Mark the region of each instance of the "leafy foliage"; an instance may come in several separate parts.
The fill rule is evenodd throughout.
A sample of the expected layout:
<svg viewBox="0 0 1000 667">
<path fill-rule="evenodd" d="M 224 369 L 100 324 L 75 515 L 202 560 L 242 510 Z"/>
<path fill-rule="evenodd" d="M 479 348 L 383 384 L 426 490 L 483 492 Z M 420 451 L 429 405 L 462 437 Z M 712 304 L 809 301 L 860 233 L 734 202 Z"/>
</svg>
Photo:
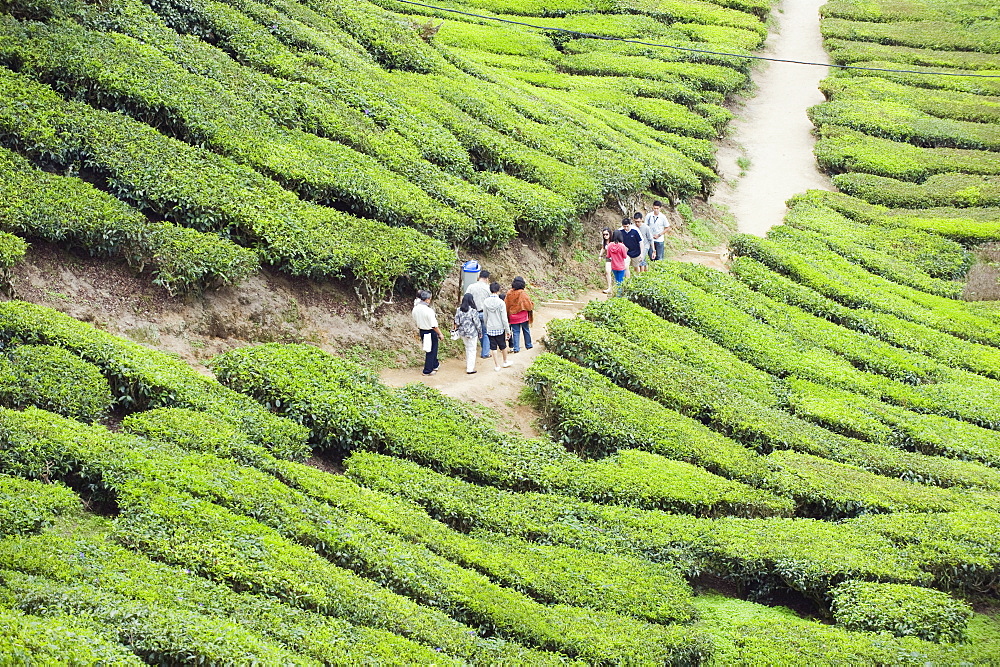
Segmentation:
<svg viewBox="0 0 1000 667">
<path fill-rule="evenodd" d="M 108 411 L 113 401 L 109 383 L 98 368 L 63 348 L 47 345 L 20 345 L 12 350 L 8 359 L 0 360 L 0 403 L 10 407 L 35 406 L 77 419 L 90 422 L 100 420 Z"/>
<path fill-rule="evenodd" d="M 969 606 L 940 591 L 900 584 L 884 584 L 850 581 L 842 584 L 832 591 L 832 610 L 837 624 L 850 630 L 879 632 L 887 631 L 897 636 L 914 636 L 933 641 L 959 642 L 964 640 L 966 623 L 973 613 Z"/>
</svg>

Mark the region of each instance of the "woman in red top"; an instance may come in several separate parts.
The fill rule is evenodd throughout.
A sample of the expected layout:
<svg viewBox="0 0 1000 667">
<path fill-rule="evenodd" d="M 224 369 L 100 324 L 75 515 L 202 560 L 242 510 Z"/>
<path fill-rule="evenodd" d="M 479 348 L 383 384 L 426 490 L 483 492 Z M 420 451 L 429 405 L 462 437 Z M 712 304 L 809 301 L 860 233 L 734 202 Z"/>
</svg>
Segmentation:
<svg viewBox="0 0 1000 667">
<path fill-rule="evenodd" d="M 533 303 L 525 291 L 526 284 L 524 278 L 517 275 L 512 282 L 511 288 L 504 297 L 509 321 L 512 331 L 511 352 L 516 353 L 520 351 L 520 335 L 523 330 L 525 347 L 529 350 L 533 347 L 530 334 L 529 325 L 532 319 Z"/>
<path fill-rule="evenodd" d="M 616 283 L 620 285 L 624 280 L 628 249 L 623 242 L 624 238 L 621 230 L 616 230 L 612 235 L 612 239 L 605 249 L 606 256 L 610 259 L 611 269 L 615 279 Z"/>
</svg>

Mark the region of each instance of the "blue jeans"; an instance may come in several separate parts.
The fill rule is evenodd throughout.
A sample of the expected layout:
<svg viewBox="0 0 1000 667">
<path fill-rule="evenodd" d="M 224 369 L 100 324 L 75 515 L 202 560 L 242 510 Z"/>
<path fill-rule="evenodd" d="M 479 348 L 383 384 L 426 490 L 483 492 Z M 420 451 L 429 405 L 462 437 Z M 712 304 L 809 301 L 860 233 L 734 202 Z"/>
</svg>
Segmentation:
<svg viewBox="0 0 1000 667">
<path fill-rule="evenodd" d="M 526 349 L 530 349 L 533 347 L 528 322 L 510 324 L 512 331 L 512 350 L 517 353 L 520 349 L 520 335 L 523 330 L 524 340 Z"/>
<path fill-rule="evenodd" d="M 620 270 L 612 270 L 615 280 L 615 282 L 620 284 L 624 281 L 625 275 L 625 270 L 624 269 Z"/>
<path fill-rule="evenodd" d="M 654 241 L 653 244 L 656 253 L 656 257 L 654 261 L 657 261 L 663 259 L 664 247 L 664 242 L 660 241 Z"/>
<path fill-rule="evenodd" d="M 484 314 L 481 310 L 478 314 L 480 319 L 481 329 L 480 345 L 481 347 L 481 358 L 490 358 L 490 341 L 486 331 Z"/>
</svg>

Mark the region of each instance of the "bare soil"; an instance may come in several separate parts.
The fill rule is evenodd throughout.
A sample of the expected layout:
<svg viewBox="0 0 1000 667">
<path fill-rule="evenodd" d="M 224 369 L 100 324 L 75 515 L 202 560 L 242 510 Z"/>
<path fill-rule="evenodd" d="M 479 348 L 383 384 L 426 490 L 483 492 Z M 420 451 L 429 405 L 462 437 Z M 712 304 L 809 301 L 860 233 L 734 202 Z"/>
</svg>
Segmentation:
<svg viewBox="0 0 1000 667">
<path fill-rule="evenodd" d="M 1000 300 L 1000 243 L 989 243 L 975 249 L 976 261 L 967 274 L 965 287 L 962 294 L 963 299 L 969 301 L 991 301 Z"/>
<path fill-rule="evenodd" d="M 729 138 L 721 143 L 717 154 L 718 166 L 722 180 L 711 202 L 728 210 L 735 218 L 740 232 L 763 236 L 770 227 L 781 223 L 787 210 L 785 203 L 789 198 L 808 189 L 835 190 L 830 179 L 818 170 L 813 153 L 815 141 L 812 124 L 805 113 L 808 108 L 825 100 L 817 85 L 828 73 L 828 68 L 788 63 L 762 62 L 754 68 L 752 95 L 735 101 L 733 109 L 737 116 L 730 126 Z M 783 59 L 824 63 L 828 61 L 819 30 L 818 10 L 827 0 L 787 0 L 774 8 L 773 16 L 776 23 L 760 55 Z"/>
</svg>

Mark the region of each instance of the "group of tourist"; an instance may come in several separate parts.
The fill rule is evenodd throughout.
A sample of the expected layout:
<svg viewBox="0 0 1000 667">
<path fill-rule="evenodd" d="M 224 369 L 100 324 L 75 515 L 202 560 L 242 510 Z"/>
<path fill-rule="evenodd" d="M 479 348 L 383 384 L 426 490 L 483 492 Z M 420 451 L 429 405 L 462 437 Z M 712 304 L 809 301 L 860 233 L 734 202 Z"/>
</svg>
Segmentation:
<svg viewBox="0 0 1000 667">
<path fill-rule="evenodd" d="M 649 261 L 655 261 L 663 258 L 665 236 L 670 226 L 669 218 L 662 210 L 662 203 L 658 200 L 653 202 L 652 211 L 644 215 L 640 212 L 635 212 L 632 218 L 622 218 L 620 229 L 613 231 L 608 228 L 602 229 L 602 246 L 601 255 L 604 259 L 607 287 L 603 293 L 610 293 L 616 284 L 622 283 L 633 271 L 642 272 L 647 269 Z"/>
<path fill-rule="evenodd" d="M 508 358 L 508 342 L 511 353 L 520 353 L 522 337 L 525 349 L 533 348 L 530 331 L 534 305 L 525 288 L 527 283 L 520 275 L 514 278 L 508 291 L 501 293 L 501 284 L 491 280 L 490 271 L 482 270 L 477 281 L 469 285 L 453 318 L 452 337 L 464 341 L 467 375 L 476 373 L 477 342 L 482 359 L 492 358 L 497 372 L 512 365 Z M 431 293 L 425 290 L 418 290 L 412 315 L 418 329 L 425 356 L 423 375 L 434 375 L 440 364 L 438 358 L 438 346 L 441 333 L 435 312 L 431 305 Z"/>
</svg>

